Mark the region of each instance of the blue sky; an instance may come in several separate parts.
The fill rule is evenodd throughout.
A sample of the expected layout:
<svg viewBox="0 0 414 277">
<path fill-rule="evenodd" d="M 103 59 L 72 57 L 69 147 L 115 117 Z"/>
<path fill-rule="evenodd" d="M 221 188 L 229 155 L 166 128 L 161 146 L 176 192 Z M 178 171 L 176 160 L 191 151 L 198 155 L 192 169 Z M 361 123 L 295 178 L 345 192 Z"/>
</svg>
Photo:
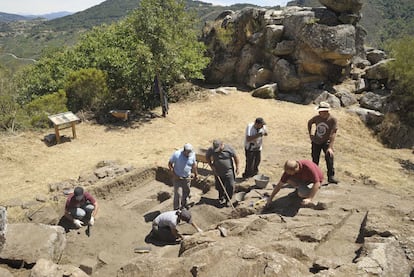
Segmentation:
<svg viewBox="0 0 414 277">
<path fill-rule="evenodd" d="M 34 15 L 44 14 L 61 11 L 76 12 L 81 11 L 104 2 L 104 0 L 0 0 L 0 12 L 27 15 L 29 14 Z M 228 6 L 237 3 L 248 3 L 260 6 L 274 6 L 278 5 L 285 6 L 288 0 L 205 0 L 204 2 L 216 5 Z"/>
</svg>

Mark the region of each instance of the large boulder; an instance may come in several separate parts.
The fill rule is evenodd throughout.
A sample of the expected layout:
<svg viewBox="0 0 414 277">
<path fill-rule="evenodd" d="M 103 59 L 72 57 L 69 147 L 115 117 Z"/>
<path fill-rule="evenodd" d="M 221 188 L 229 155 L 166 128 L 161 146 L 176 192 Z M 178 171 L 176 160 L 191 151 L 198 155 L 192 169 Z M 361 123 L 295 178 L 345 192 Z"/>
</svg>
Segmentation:
<svg viewBox="0 0 414 277">
<path fill-rule="evenodd" d="M 51 226 L 43 224 L 33 223 L 18 223 L 14 224 L 9 224 L 8 227 L 5 238 L 5 243 L 0 253 L 0 259 L 12 261 L 24 261 L 25 264 L 34 264 L 39 258 L 43 258 L 57 262 L 58 262 L 66 246 L 66 237 L 64 228 L 60 226 Z"/>
<path fill-rule="evenodd" d="M 29 277 L 37 277 L 60 276 L 83 277 L 87 277 L 88 275 L 83 271 L 79 268 L 69 264 L 67 265 L 59 265 L 49 260 L 41 258 L 37 261 L 35 266 L 32 269 Z"/>
<path fill-rule="evenodd" d="M 336 12 L 341 13 L 356 13 L 360 11 L 364 2 L 361 0 L 319 0 L 319 2 L 323 5 Z"/>
</svg>

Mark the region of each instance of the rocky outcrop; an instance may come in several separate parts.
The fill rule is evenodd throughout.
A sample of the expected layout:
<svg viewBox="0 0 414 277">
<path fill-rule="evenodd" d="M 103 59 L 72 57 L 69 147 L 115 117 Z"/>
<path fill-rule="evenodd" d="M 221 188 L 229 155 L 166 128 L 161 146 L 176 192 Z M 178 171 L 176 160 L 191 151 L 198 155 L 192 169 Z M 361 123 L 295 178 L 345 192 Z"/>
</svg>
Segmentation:
<svg viewBox="0 0 414 277">
<path fill-rule="evenodd" d="M 396 102 L 390 103 L 392 81 L 386 68 L 394 59 L 388 59 L 384 51 L 364 47 L 366 32 L 360 24 L 362 0 L 345 0 L 341 1 L 321 0 L 322 7 L 315 8 L 294 6 L 288 6 L 279 10 L 248 8 L 238 11 L 227 11 L 218 17 L 214 22 L 207 24 L 203 31 L 203 38 L 212 60 L 205 73 L 206 81 L 212 83 L 238 83 L 252 88 L 256 98 L 261 86 L 274 84 L 278 87 L 274 98 L 306 104 L 327 101 L 334 107 L 349 107 L 351 111 L 357 111 L 363 121 L 375 130 L 383 129 L 385 114 L 397 112 L 401 109 Z M 414 144 L 414 139 L 393 143 L 389 146 L 399 145 L 409 148 Z M 408 126 L 404 126 L 398 130 L 406 137 L 412 132 Z M 364 114 L 375 115 L 375 122 Z M 354 107 L 359 105 L 366 110 L 361 110 Z M 268 98 L 270 94 L 265 94 L 263 98 Z M 386 138 L 383 142 L 395 139 Z"/>
<path fill-rule="evenodd" d="M 20 263 L 24 266 L 34 264 L 39 258 L 43 258 L 58 262 L 66 245 L 66 238 L 64 229 L 60 226 L 52 226 L 43 224 L 31 223 L 18 223 L 14 224 L 9 224 L 8 227 L 5 238 L 5 243 L 0 253 L 0 259 L 6 260 L 12 263 Z"/>
<path fill-rule="evenodd" d="M 311 8 L 291 6 L 280 10 L 272 10 L 248 8 L 240 11 L 228 12 L 220 16 L 204 30 L 204 40 L 212 57 L 212 62 L 206 73 L 207 81 L 215 83 L 231 82 L 244 83 L 253 88 L 263 85 L 265 81 L 277 83 L 279 88 L 283 91 L 299 90 L 306 84 L 312 82 L 324 82 L 329 81 L 334 83 L 346 78 L 350 70 L 352 58 L 357 55 L 365 58 L 362 48 L 364 33 L 357 23 L 348 21 L 343 22 L 344 13 L 353 14 L 358 12 L 362 4 L 357 1 L 351 1 L 340 5 L 336 2 L 327 1 L 326 8 Z M 266 74 L 256 82 L 251 76 L 257 75 L 255 68 L 261 68 L 264 72 L 269 71 L 273 74 Z M 357 6 L 354 2 L 358 2 Z"/>
</svg>

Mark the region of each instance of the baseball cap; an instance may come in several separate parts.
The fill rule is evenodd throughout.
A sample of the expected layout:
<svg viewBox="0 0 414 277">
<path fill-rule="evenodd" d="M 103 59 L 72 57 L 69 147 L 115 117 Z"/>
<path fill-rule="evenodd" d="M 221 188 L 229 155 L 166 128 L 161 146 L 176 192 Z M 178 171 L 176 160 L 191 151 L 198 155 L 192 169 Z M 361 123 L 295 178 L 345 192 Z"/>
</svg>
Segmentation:
<svg viewBox="0 0 414 277">
<path fill-rule="evenodd" d="M 221 145 L 222 145 L 222 141 L 217 139 L 213 141 L 213 150 L 216 152 L 220 151 Z"/>
<path fill-rule="evenodd" d="M 329 111 L 330 109 L 330 104 L 327 102 L 321 101 L 323 102 L 320 102 L 316 109 L 318 111 Z"/>
<path fill-rule="evenodd" d="M 187 210 L 186 211 L 185 209 L 181 211 L 180 215 L 180 219 L 181 219 L 186 222 L 191 224 L 192 223 L 192 219 L 191 212 Z"/>
<path fill-rule="evenodd" d="M 77 196 L 82 196 L 84 193 L 84 191 L 82 187 L 76 187 L 74 190 L 74 195 Z"/>
<path fill-rule="evenodd" d="M 261 117 L 259 117 L 255 119 L 255 123 L 260 124 L 264 124 L 262 125 L 266 124 L 263 118 Z"/>
<path fill-rule="evenodd" d="M 193 147 L 190 143 L 186 143 L 184 146 L 184 151 L 193 151 Z"/>
</svg>

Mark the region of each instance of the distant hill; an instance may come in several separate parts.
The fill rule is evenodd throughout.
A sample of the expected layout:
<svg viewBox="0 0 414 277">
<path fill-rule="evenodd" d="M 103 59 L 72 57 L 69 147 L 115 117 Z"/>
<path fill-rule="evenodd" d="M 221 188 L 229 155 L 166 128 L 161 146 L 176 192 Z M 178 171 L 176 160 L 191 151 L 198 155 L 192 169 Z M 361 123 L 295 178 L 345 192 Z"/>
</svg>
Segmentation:
<svg viewBox="0 0 414 277">
<path fill-rule="evenodd" d="M 14 14 L 12 14 L 0 12 L 0 24 L 2 23 L 15 21 L 22 20 L 29 20 L 31 19 L 25 16 Z"/>
<path fill-rule="evenodd" d="M 106 24 L 110 24 L 123 18 L 139 6 L 140 0 L 107 0 L 100 4 L 80 12 L 50 20 L 37 18 L 33 19 L 26 17 L 14 17 L 15 20 L 7 22 L 0 22 L 0 52 L 9 52 L 15 54 L 16 56 L 34 59 L 38 59 L 43 51 L 49 49 L 59 48 L 63 45 L 72 46 L 81 34 L 95 26 Z M 200 17 L 201 22 L 215 19 L 221 12 L 227 9 L 239 10 L 248 6 L 255 7 L 260 7 L 252 4 L 238 4 L 230 6 L 213 6 L 212 4 L 198 1 L 187 0 L 187 6 L 197 11 Z M 3 58 L 0 57 L 0 62 L 5 62 Z M 6 62 L 6 66 L 11 63 Z M 20 21 L 24 19 L 24 23 Z"/>
<path fill-rule="evenodd" d="M 58 49 L 64 45 L 73 45 L 81 34 L 95 26 L 103 24 L 110 24 L 123 18 L 139 6 L 140 0 L 107 0 L 98 5 L 77 13 L 71 14 L 66 12 L 39 16 L 35 17 L 0 13 L 0 52 L 12 53 L 17 56 L 32 59 L 38 59 L 43 51 Z M 414 34 L 414 0 L 366 0 L 361 11 L 362 16 L 361 25 L 366 29 L 368 34 L 366 40 L 367 45 L 379 48 L 387 38 L 396 37 L 403 33 Z M 202 25 L 206 21 L 214 20 L 223 10 L 239 10 L 248 6 L 253 7 L 260 7 L 252 4 L 238 4 L 230 6 L 213 6 L 212 4 L 199 1 L 186 0 L 187 6 L 197 11 Z M 296 0 L 288 3 L 288 5 L 295 5 L 315 7 L 321 5 L 318 0 Z M 4 61 L 5 57 L 0 57 L 0 63 L 8 67 L 15 61 Z M 274 9 L 280 9 L 277 5 Z"/>
</svg>

